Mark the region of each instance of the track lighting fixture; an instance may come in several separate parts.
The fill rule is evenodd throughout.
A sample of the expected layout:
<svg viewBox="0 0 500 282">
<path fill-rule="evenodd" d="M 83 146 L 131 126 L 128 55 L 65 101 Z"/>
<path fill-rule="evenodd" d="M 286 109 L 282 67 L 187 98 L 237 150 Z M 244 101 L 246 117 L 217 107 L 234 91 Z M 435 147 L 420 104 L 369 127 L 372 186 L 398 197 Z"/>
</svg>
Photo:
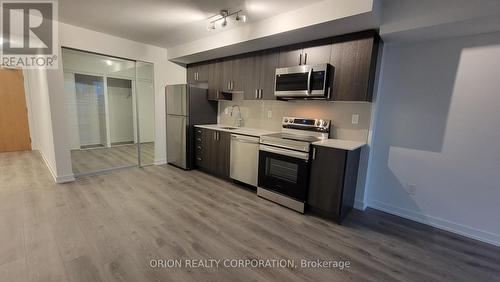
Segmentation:
<svg viewBox="0 0 500 282">
<path fill-rule="evenodd" d="M 207 30 L 212 30 L 216 29 L 216 23 L 220 21 L 220 27 L 225 28 L 228 24 L 228 18 L 234 17 L 234 20 L 238 22 L 246 22 L 247 20 L 247 16 L 243 14 L 242 15 L 242 10 L 239 10 L 231 13 L 227 10 L 221 10 L 220 13 L 208 19 L 210 20 L 207 25 Z"/>
</svg>

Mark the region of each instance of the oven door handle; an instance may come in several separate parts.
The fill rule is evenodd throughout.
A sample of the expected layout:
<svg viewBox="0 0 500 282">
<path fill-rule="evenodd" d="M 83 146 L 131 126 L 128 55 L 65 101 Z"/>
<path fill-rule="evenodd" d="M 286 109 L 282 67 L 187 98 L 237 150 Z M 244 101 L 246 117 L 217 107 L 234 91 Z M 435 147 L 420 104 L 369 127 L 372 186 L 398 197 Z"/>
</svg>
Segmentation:
<svg viewBox="0 0 500 282">
<path fill-rule="evenodd" d="M 292 150 L 285 149 L 264 145 L 260 145 L 259 148 L 260 151 L 263 151 L 276 154 L 297 158 L 308 161 L 307 160 L 309 159 L 309 155 L 308 153 L 300 152 Z"/>
</svg>

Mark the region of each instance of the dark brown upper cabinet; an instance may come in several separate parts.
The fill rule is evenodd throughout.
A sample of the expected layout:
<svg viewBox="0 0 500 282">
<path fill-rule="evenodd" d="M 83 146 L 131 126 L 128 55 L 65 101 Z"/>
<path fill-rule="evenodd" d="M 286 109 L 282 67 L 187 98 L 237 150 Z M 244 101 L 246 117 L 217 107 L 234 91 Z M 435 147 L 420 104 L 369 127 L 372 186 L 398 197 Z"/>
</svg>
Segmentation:
<svg viewBox="0 0 500 282">
<path fill-rule="evenodd" d="M 243 91 L 243 86 L 245 78 L 244 74 L 244 70 L 243 59 L 240 55 L 236 57 L 227 58 L 223 60 L 222 65 L 222 81 L 221 88 L 222 86 L 222 91 L 229 92 Z"/>
<path fill-rule="evenodd" d="M 278 67 L 288 67 L 300 65 L 302 64 L 302 54 L 303 50 L 302 45 L 294 45 L 290 46 L 285 46 L 280 48 L 279 50 L 279 54 Z"/>
<path fill-rule="evenodd" d="M 197 66 L 195 65 L 188 65 L 187 68 L 187 83 L 188 83 L 192 84 L 197 82 L 196 80 L 197 74 L 196 76 L 197 70 Z"/>
<path fill-rule="evenodd" d="M 311 65 L 328 63 L 330 59 L 331 47 L 331 40 L 323 40 L 319 41 L 315 41 L 308 43 L 298 44 L 289 46 L 281 47 L 280 49 L 279 56 L 278 67 L 288 67 L 300 65 Z"/>
<path fill-rule="evenodd" d="M 343 36 L 335 38 L 333 40 L 330 62 L 335 68 L 334 73 L 331 92 L 330 99 L 334 101 L 372 101 L 373 90 L 375 79 L 376 66 L 379 47 L 379 38 L 376 33 L 370 31 Z"/>
<path fill-rule="evenodd" d="M 245 77 L 243 90 L 244 92 L 244 100 L 275 100 L 274 91 L 274 87 L 275 71 L 278 65 L 278 56 L 279 54 L 277 50 L 272 49 L 259 52 L 243 58 L 244 74 Z"/>
<path fill-rule="evenodd" d="M 275 82 L 275 72 L 278 65 L 278 58 L 279 54 L 277 50 L 267 50 L 261 53 L 259 62 L 260 66 L 260 100 L 275 100 L 274 92 Z"/>
<path fill-rule="evenodd" d="M 187 66 L 187 82 L 191 84 L 195 84 L 201 82 L 207 82 L 208 80 L 208 64 L 206 63 L 200 63 L 198 64 L 192 64 Z"/>
<path fill-rule="evenodd" d="M 225 82 L 223 77 L 224 71 L 224 62 L 220 60 L 209 62 L 208 67 L 208 100 L 216 101 L 221 100 L 231 100 L 232 96 L 224 86 Z"/>
<path fill-rule="evenodd" d="M 201 81 L 207 81 L 209 90 L 208 96 L 210 100 L 231 100 L 233 92 L 243 91 L 245 100 L 275 100 L 274 91 L 275 69 L 279 67 L 287 67 L 301 65 L 311 65 L 329 63 L 334 67 L 330 89 L 329 101 L 372 101 L 377 59 L 380 39 L 376 31 L 365 31 L 356 33 L 324 39 L 272 49 L 235 56 L 204 63 L 189 65 L 187 69 L 188 82 L 193 83 Z"/>
<path fill-rule="evenodd" d="M 244 70 L 243 69 L 245 76 L 245 80 L 243 84 L 244 100 L 254 100 L 258 99 L 258 91 L 260 88 L 260 70 L 259 57 L 256 53 L 246 56 L 242 59 L 242 63 Z"/>
</svg>

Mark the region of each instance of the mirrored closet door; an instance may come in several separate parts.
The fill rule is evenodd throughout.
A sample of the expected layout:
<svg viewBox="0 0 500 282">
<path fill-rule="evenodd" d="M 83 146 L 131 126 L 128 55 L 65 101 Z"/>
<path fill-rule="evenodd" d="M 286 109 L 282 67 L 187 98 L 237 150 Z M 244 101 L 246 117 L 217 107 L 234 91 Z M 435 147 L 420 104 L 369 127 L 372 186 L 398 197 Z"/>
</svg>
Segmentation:
<svg viewBox="0 0 500 282">
<path fill-rule="evenodd" d="M 76 176 L 120 168 L 152 164 L 154 160 L 154 71 L 153 64 L 128 60 L 63 48 L 63 61 L 66 99 L 68 110 L 67 122 L 69 123 L 71 143 L 70 147 L 73 170 Z"/>
</svg>

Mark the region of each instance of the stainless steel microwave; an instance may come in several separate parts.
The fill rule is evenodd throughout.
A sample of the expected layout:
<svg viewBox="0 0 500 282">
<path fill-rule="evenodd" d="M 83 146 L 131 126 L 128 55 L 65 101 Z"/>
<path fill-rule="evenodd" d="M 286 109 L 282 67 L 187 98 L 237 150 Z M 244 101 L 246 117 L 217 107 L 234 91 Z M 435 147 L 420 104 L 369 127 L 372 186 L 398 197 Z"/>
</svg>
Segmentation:
<svg viewBox="0 0 500 282">
<path fill-rule="evenodd" d="M 304 65 L 291 67 L 279 68 L 276 69 L 275 78 L 275 96 L 279 99 L 327 99 L 330 93 L 330 82 L 333 75 L 334 69 L 330 64 L 320 64 L 316 65 Z"/>
</svg>

